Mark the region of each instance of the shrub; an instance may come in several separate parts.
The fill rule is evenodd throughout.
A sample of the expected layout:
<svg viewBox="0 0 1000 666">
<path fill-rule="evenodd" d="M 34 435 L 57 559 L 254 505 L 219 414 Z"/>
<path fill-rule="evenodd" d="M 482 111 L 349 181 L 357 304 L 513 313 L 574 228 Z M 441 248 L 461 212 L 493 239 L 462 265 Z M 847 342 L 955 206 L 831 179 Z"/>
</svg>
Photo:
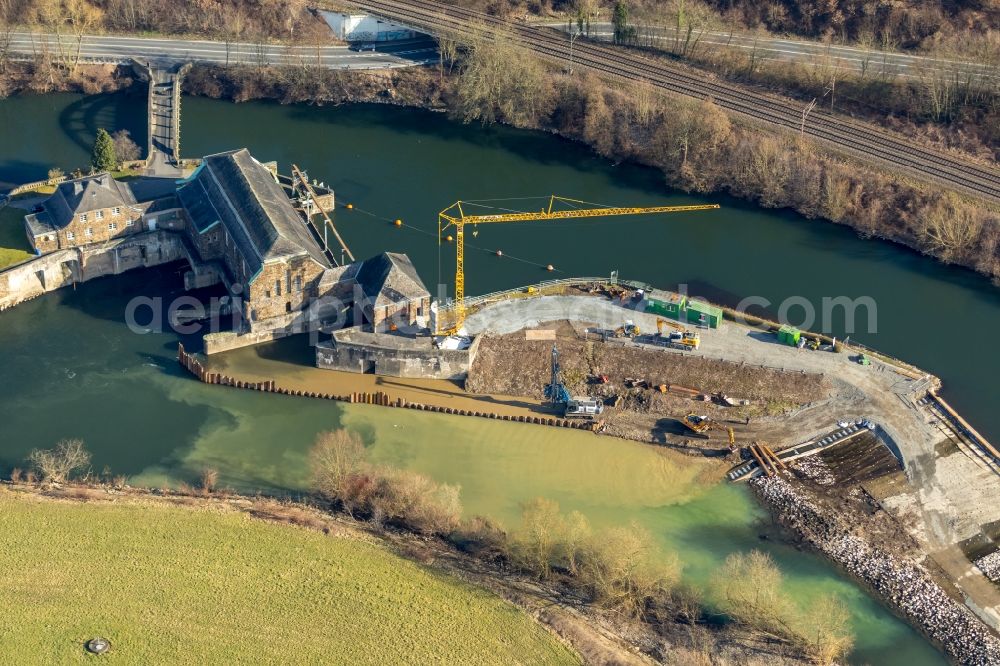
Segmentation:
<svg viewBox="0 0 1000 666">
<path fill-rule="evenodd" d="M 201 489 L 206 493 L 211 493 L 214 491 L 218 481 L 219 472 L 213 468 L 205 468 L 202 472 L 200 481 Z"/>
<path fill-rule="evenodd" d="M 447 535 L 457 527 L 461 516 L 461 505 L 459 499 L 460 488 L 454 485 L 437 483 L 425 476 L 411 471 L 382 468 L 376 474 L 375 490 L 371 497 L 372 514 L 376 519 L 399 523 L 414 531 L 426 534 L 438 534 Z"/>
<path fill-rule="evenodd" d="M 356 477 L 366 465 L 366 453 L 360 437 L 355 433 L 342 429 L 320 433 L 310 453 L 310 466 L 312 474 L 312 487 L 320 494 L 333 501 L 345 505 L 344 501 L 356 484 Z"/>
<path fill-rule="evenodd" d="M 651 533 L 634 523 L 628 528 L 614 528 L 590 538 L 581 566 L 581 578 L 596 603 L 630 617 L 641 617 L 650 603 L 665 597 L 679 580 L 680 564 L 677 558 L 655 553 Z"/>
<path fill-rule="evenodd" d="M 61 483 L 67 481 L 73 473 L 87 469 L 90 464 L 91 456 L 85 449 L 83 441 L 78 439 L 61 440 L 54 449 L 34 449 L 27 458 L 41 475 L 44 481 L 55 483 Z"/>
</svg>

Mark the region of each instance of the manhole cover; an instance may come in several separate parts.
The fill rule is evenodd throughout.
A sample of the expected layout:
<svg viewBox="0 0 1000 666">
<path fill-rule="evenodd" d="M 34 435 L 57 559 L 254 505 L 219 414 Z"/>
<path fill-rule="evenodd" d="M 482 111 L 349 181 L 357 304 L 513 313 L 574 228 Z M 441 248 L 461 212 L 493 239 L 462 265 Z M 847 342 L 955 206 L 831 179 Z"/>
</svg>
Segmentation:
<svg viewBox="0 0 1000 666">
<path fill-rule="evenodd" d="M 101 637 L 96 637 L 86 642 L 85 646 L 88 651 L 94 654 L 103 654 L 109 651 L 111 647 L 110 641 L 108 639 Z"/>
</svg>

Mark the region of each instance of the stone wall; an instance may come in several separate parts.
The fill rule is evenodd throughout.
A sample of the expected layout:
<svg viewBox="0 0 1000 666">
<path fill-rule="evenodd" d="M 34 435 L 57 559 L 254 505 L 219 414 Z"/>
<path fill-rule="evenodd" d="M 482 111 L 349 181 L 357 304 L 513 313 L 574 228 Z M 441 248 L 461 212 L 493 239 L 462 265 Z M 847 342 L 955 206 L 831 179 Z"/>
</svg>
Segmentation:
<svg viewBox="0 0 1000 666">
<path fill-rule="evenodd" d="M 305 308 L 317 291 L 319 281 L 324 271 L 324 267 L 309 257 L 297 257 L 290 260 L 266 263 L 250 285 L 249 296 L 250 320 L 254 322 L 278 317 Z"/>
<path fill-rule="evenodd" d="M 106 275 L 116 275 L 136 268 L 149 267 L 189 258 L 179 237 L 171 232 L 157 231 L 136 234 L 97 246 L 62 250 L 46 254 L 0 272 L 0 310 L 71 284 L 82 282 Z"/>
<path fill-rule="evenodd" d="M 414 344 L 399 345 L 391 343 L 399 336 L 381 336 L 385 344 L 380 343 L 378 335 L 370 335 L 360 340 L 353 328 L 335 333 L 332 340 L 319 343 L 316 348 L 316 363 L 319 368 L 350 372 L 409 378 L 426 378 L 460 380 L 465 379 L 478 351 L 479 338 L 475 339 L 470 347 L 464 350 L 447 350 L 435 348 L 429 338 L 416 338 Z"/>
</svg>

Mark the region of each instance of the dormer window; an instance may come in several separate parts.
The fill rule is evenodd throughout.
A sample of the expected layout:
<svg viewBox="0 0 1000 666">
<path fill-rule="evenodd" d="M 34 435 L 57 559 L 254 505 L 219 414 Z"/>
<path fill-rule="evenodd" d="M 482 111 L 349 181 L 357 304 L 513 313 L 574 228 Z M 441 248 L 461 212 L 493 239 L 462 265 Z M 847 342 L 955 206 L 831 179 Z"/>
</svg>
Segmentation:
<svg viewBox="0 0 1000 666">
<path fill-rule="evenodd" d="M 86 222 L 88 218 L 87 213 L 83 213 L 79 215 L 79 221 L 82 222 Z"/>
<path fill-rule="evenodd" d="M 104 216 L 104 214 L 103 210 L 99 210 L 95 212 L 95 216 L 96 220 L 102 220 Z"/>
</svg>

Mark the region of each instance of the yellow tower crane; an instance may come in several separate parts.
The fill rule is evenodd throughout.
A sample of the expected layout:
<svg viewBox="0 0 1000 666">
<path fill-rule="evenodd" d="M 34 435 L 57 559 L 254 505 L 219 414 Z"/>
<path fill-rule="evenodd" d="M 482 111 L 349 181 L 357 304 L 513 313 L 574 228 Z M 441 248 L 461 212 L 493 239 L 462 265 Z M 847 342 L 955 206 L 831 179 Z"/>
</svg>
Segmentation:
<svg viewBox="0 0 1000 666">
<path fill-rule="evenodd" d="M 463 209 L 463 201 L 458 201 L 439 213 L 439 245 L 442 241 L 444 232 L 451 227 L 455 227 L 456 260 L 454 322 L 451 326 L 443 328 L 438 324 L 437 335 L 451 335 L 462 329 L 466 316 L 464 299 L 465 291 L 464 248 L 465 225 L 470 224 L 560 220 L 566 219 L 710 210 L 721 208 L 718 204 L 646 207 L 605 207 L 571 208 L 578 205 L 595 206 L 587 202 L 551 195 L 547 207 L 537 212 L 518 212 L 483 215 L 466 215 Z M 572 207 L 564 210 L 555 208 L 558 202 Z"/>
</svg>

